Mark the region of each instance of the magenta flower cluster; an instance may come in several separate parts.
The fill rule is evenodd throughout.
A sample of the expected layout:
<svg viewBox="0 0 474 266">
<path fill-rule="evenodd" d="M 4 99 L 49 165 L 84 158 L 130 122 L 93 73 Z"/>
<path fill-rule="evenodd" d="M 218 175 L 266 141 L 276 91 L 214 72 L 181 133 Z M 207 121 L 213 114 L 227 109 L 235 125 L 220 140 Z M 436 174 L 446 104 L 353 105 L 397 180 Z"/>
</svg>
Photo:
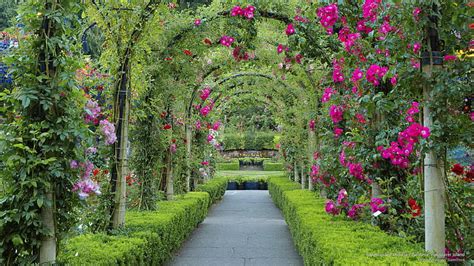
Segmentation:
<svg viewBox="0 0 474 266">
<path fill-rule="evenodd" d="M 208 98 L 211 92 L 211 91 L 210 87 L 205 87 L 204 89 L 200 91 L 200 98 L 204 101 Z"/>
<path fill-rule="evenodd" d="M 418 142 L 420 137 L 424 139 L 428 138 L 430 135 L 430 130 L 428 127 L 424 127 L 418 123 L 415 122 L 413 115 L 419 113 L 419 103 L 413 102 L 411 107 L 407 110 L 406 115 L 407 113 L 406 119 L 410 124 L 406 129 L 399 133 L 397 141 L 391 142 L 390 146 L 386 148 L 382 146 L 377 147 L 377 149 L 380 153 L 383 159 L 390 160 L 392 165 L 399 167 L 404 169 L 409 167 L 409 157 L 414 151 L 414 145 Z"/>
<path fill-rule="evenodd" d="M 96 124 L 101 113 L 101 109 L 99 105 L 96 100 L 90 99 L 89 99 L 86 104 L 84 109 L 86 113 L 84 119 L 86 123 L 92 123 Z"/>
<path fill-rule="evenodd" d="M 344 109 L 342 106 L 336 105 L 331 105 L 329 109 L 329 114 L 331 118 L 333 123 L 336 124 L 342 121 L 343 117 Z"/>
<path fill-rule="evenodd" d="M 325 89 L 323 93 L 322 100 L 321 98 L 322 103 L 328 102 L 331 98 L 331 97 L 335 92 L 335 90 L 333 88 L 329 87 Z"/>
<path fill-rule="evenodd" d="M 369 21 L 374 22 L 377 20 L 377 9 L 378 9 L 381 2 L 381 0 L 365 0 L 364 4 L 362 5 L 363 17 L 369 20 Z"/>
<path fill-rule="evenodd" d="M 342 58 L 338 60 L 333 60 L 333 80 L 335 83 L 339 83 L 344 81 L 345 80 L 344 77 L 342 70 L 342 65 L 344 62 L 344 58 Z"/>
<path fill-rule="evenodd" d="M 223 36 L 222 36 L 220 40 L 220 44 L 227 47 L 230 47 L 235 40 L 234 38 L 230 36 L 225 35 Z"/>
<path fill-rule="evenodd" d="M 319 19 L 322 26 L 326 29 L 328 33 L 332 33 L 332 28 L 337 21 L 339 17 L 338 12 L 338 7 L 336 3 L 330 5 L 322 7 L 317 9 L 317 15 Z"/>
<path fill-rule="evenodd" d="M 244 17 L 248 19 L 253 19 L 254 15 L 255 7 L 251 5 L 250 5 L 245 8 L 243 8 L 239 6 L 234 6 L 231 11 L 231 16 L 235 17 L 236 16 Z"/>
<path fill-rule="evenodd" d="M 380 81 L 383 77 L 388 71 L 388 67 L 383 67 L 373 64 L 368 69 L 366 73 L 366 77 L 367 81 L 371 83 L 375 86 L 378 86 L 380 83 Z"/>
</svg>

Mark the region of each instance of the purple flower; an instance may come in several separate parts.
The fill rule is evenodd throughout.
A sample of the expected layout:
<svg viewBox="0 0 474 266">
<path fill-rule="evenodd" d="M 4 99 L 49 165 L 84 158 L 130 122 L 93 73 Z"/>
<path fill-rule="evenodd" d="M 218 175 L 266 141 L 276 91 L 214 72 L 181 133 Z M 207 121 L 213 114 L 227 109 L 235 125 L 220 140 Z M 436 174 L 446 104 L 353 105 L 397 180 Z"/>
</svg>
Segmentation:
<svg viewBox="0 0 474 266">
<path fill-rule="evenodd" d="M 101 130 L 105 137 L 105 141 L 106 145 L 110 145 L 116 142 L 117 138 L 115 132 L 115 126 L 106 119 L 100 121 Z"/>
<path fill-rule="evenodd" d="M 348 193 L 347 192 L 343 187 L 339 192 L 338 195 L 337 199 L 337 203 L 342 206 L 346 206 L 348 205 L 347 200 Z"/>
<path fill-rule="evenodd" d="M 79 166 L 78 162 L 76 160 L 72 160 L 70 163 L 70 168 L 73 169 L 77 169 Z"/>
</svg>

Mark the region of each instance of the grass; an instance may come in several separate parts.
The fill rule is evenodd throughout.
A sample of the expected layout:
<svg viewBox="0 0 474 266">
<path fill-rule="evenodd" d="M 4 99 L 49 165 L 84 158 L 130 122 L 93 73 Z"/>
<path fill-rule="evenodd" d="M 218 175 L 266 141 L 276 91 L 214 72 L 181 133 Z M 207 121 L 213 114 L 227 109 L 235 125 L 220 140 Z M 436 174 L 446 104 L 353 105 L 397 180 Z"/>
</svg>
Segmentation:
<svg viewBox="0 0 474 266">
<path fill-rule="evenodd" d="M 255 177 L 265 177 L 276 176 L 280 176 L 285 174 L 284 171 L 255 171 L 251 170 L 253 171 L 217 171 L 216 173 L 216 177 L 223 177 L 221 176 L 230 177 L 238 176 Z"/>
</svg>

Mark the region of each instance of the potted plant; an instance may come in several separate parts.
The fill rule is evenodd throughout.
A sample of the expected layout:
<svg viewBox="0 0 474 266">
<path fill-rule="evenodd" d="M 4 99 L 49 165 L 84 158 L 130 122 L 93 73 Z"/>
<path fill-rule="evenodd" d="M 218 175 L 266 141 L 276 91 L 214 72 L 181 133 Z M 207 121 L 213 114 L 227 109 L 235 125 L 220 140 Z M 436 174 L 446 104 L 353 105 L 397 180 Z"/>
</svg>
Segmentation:
<svg viewBox="0 0 474 266">
<path fill-rule="evenodd" d="M 259 178 L 258 183 L 258 189 L 261 190 L 268 190 L 268 186 L 266 178 Z"/>
<path fill-rule="evenodd" d="M 258 190 L 258 184 L 257 180 L 250 178 L 248 178 L 245 182 L 245 190 Z"/>
</svg>

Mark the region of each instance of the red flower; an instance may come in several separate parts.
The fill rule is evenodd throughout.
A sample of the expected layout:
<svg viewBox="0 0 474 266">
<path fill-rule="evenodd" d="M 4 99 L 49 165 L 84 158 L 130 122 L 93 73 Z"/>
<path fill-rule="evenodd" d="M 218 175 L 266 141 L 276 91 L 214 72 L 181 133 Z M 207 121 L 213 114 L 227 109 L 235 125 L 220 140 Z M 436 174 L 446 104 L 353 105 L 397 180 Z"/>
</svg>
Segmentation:
<svg viewBox="0 0 474 266">
<path fill-rule="evenodd" d="M 451 167 L 451 171 L 457 175 L 462 175 L 464 172 L 464 167 L 462 165 L 458 164 L 454 164 L 452 168 Z"/>
<path fill-rule="evenodd" d="M 470 168 L 472 169 L 468 172 L 466 172 L 465 178 L 463 178 L 464 181 L 472 183 L 470 182 L 474 182 L 474 169 Z"/>
<path fill-rule="evenodd" d="M 417 204 L 416 200 L 415 200 L 412 198 L 411 197 L 408 201 L 408 205 L 410 206 L 412 217 L 416 217 L 420 215 L 421 215 L 421 206 Z"/>
<path fill-rule="evenodd" d="M 182 52 L 185 52 L 183 53 L 189 56 L 192 56 L 193 54 L 190 50 L 186 49 Z"/>
<path fill-rule="evenodd" d="M 212 45 L 212 41 L 208 38 L 206 38 L 203 40 L 204 44 L 208 45 Z"/>
<path fill-rule="evenodd" d="M 171 57 L 168 57 L 163 60 L 170 61 L 173 59 Z"/>
<path fill-rule="evenodd" d="M 97 176 L 95 175 L 99 174 L 100 170 L 96 168 L 96 169 L 93 170 L 93 176 Z"/>
<path fill-rule="evenodd" d="M 106 175 L 109 174 L 109 171 L 107 169 L 102 172 Z"/>
<path fill-rule="evenodd" d="M 169 124 L 165 124 L 163 127 L 164 130 L 168 130 L 171 129 L 171 125 Z"/>
<path fill-rule="evenodd" d="M 168 113 L 163 111 L 160 115 L 161 118 L 165 118 L 167 114 Z"/>
</svg>

